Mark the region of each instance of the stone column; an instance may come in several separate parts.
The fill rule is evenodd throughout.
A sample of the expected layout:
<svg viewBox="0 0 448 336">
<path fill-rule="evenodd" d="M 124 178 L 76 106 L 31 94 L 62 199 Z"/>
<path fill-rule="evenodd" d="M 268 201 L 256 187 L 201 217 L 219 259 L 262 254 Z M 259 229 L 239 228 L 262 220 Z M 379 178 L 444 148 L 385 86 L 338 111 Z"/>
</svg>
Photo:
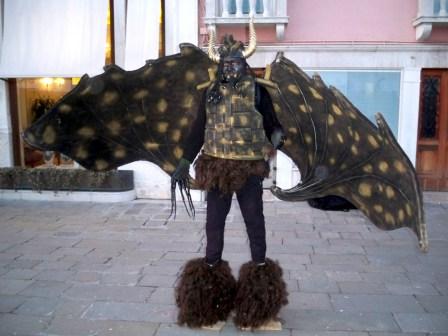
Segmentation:
<svg viewBox="0 0 448 336">
<path fill-rule="evenodd" d="M 0 167 L 9 167 L 13 166 L 12 139 L 12 131 L 11 127 L 9 107 L 8 94 L 7 84 L 4 80 L 0 80 Z"/>
<path fill-rule="evenodd" d="M 421 75 L 421 68 L 406 67 L 402 71 L 402 82 L 400 100 L 398 135 L 398 141 L 401 146 L 408 156 L 415 167 L 416 161 L 418 130 L 419 108 L 420 85 Z"/>
</svg>

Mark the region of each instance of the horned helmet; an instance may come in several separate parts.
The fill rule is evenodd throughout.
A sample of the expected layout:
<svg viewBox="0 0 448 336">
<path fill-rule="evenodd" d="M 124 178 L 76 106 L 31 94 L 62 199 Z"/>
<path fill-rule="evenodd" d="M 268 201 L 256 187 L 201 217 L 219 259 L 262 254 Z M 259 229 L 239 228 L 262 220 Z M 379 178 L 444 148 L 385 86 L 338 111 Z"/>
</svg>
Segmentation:
<svg viewBox="0 0 448 336">
<path fill-rule="evenodd" d="M 220 63 L 220 61 L 226 57 L 239 57 L 245 59 L 249 57 L 255 52 L 256 48 L 256 34 L 253 21 L 252 17 L 249 24 L 249 43 L 248 47 L 244 47 L 243 42 L 234 40 L 233 35 L 226 35 L 223 40 L 223 45 L 216 51 L 216 33 L 214 29 L 209 29 L 209 37 L 208 54 L 210 59 L 216 63 Z"/>
<path fill-rule="evenodd" d="M 236 41 L 232 35 L 225 35 L 222 46 L 216 51 L 215 45 L 216 41 L 216 34 L 214 30 L 210 30 L 208 54 L 213 61 L 219 64 L 218 69 L 218 77 L 220 81 L 236 84 L 240 79 L 243 76 L 247 73 L 248 67 L 246 59 L 254 53 L 256 48 L 256 35 L 252 17 L 249 26 L 250 33 L 249 44 L 247 49 L 241 41 Z"/>
</svg>

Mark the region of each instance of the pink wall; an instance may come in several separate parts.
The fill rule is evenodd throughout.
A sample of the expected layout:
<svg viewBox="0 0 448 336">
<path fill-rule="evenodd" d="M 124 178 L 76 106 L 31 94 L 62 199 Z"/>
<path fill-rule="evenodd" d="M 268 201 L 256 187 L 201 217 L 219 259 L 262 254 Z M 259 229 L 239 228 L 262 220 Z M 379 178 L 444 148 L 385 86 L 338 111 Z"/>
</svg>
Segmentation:
<svg viewBox="0 0 448 336">
<path fill-rule="evenodd" d="M 289 22 L 286 27 L 284 43 L 288 44 L 314 42 L 322 43 L 347 42 L 378 42 L 415 43 L 415 29 L 412 24 L 417 12 L 417 0 L 292 0 L 288 0 L 288 10 Z M 258 41 L 262 44 L 270 44 L 277 43 L 274 26 L 257 26 Z M 221 36 L 227 33 L 232 33 L 237 40 L 248 41 L 247 27 L 219 26 L 217 35 Z M 434 28 L 431 38 L 424 42 L 448 42 L 448 28 Z M 200 24 L 204 27 L 202 18 L 205 14 L 205 0 L 200 0 Z M 202 35 L 199 41 L 206 41 L 206 36 Z"/>
<path fill-rule="evenodd" d="M 415 42 L 415 30 L 412 24 L 417 12 L 417 0 L 337 0 L 321 0 L 317 1 L 301 0 L 288 1 L 288 13 L 290 17 L 285 40 L 291 42 L 319 42 L 323 41 L 336 42 L 342 41 L 369 42 Z"/>
</svg>

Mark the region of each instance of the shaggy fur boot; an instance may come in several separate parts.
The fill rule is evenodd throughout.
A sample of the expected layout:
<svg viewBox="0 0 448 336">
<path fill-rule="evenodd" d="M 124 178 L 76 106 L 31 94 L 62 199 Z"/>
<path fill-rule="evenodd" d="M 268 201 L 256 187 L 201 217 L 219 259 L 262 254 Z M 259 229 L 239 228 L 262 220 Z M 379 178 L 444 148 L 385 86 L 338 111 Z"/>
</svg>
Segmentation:
<svg viewBox="0 0 448 336">
<path fill-rule="evenodd" d="M 240 270 L 237 286 L 237 293 L 235 301 L 236 317 L 235 315 L 234 322 L 237 327 L 255 329 L 276 318 L 282 306 L 288 304 L 286 285 L 282 278 L 282 270 L 279 264 L 267 258 L 264 265 L 258 265 L 253 262 L 249 262 L 243 265 Z"/>
<path fill-rule="evenodd" d="M 176 289 L 176 303 L 179 309 L 178 318 L 178 323 L 181 325 L 185 324 L 192 328 L 215 325 L 218 321 L 225 321 L 233 308 L 234 299 L 236 291 L 236 281 L 232 275 L 228 262 L 222 261 L 213 266 L 206 264 L 203 258 L 191 260 L 187 262 L 182 273 Z"/>
</svg>

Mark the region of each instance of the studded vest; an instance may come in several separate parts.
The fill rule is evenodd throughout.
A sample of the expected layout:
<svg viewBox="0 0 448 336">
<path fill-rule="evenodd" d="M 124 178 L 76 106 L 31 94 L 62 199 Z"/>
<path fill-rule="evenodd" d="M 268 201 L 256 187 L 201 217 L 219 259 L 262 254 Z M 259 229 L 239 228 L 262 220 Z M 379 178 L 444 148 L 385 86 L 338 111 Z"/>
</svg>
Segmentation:
<svg viewBox="0 0 448 336">
<path fill-rule="evenodd" d="M 253 77 L 249 76 L 244 76 L 234 87 L 229 83 L 219 83 L 219 92 L 222 98 L 217 104 L 210 102 L 206 102 L 206 125 L 203 152 L 208 155 L 219 158 L 239 160 L 256 160 L 264 158 L 263 147 L 268 144 L 263 125 L 263 116 L 255 109 L 255 82 Z"/>
</svg>

